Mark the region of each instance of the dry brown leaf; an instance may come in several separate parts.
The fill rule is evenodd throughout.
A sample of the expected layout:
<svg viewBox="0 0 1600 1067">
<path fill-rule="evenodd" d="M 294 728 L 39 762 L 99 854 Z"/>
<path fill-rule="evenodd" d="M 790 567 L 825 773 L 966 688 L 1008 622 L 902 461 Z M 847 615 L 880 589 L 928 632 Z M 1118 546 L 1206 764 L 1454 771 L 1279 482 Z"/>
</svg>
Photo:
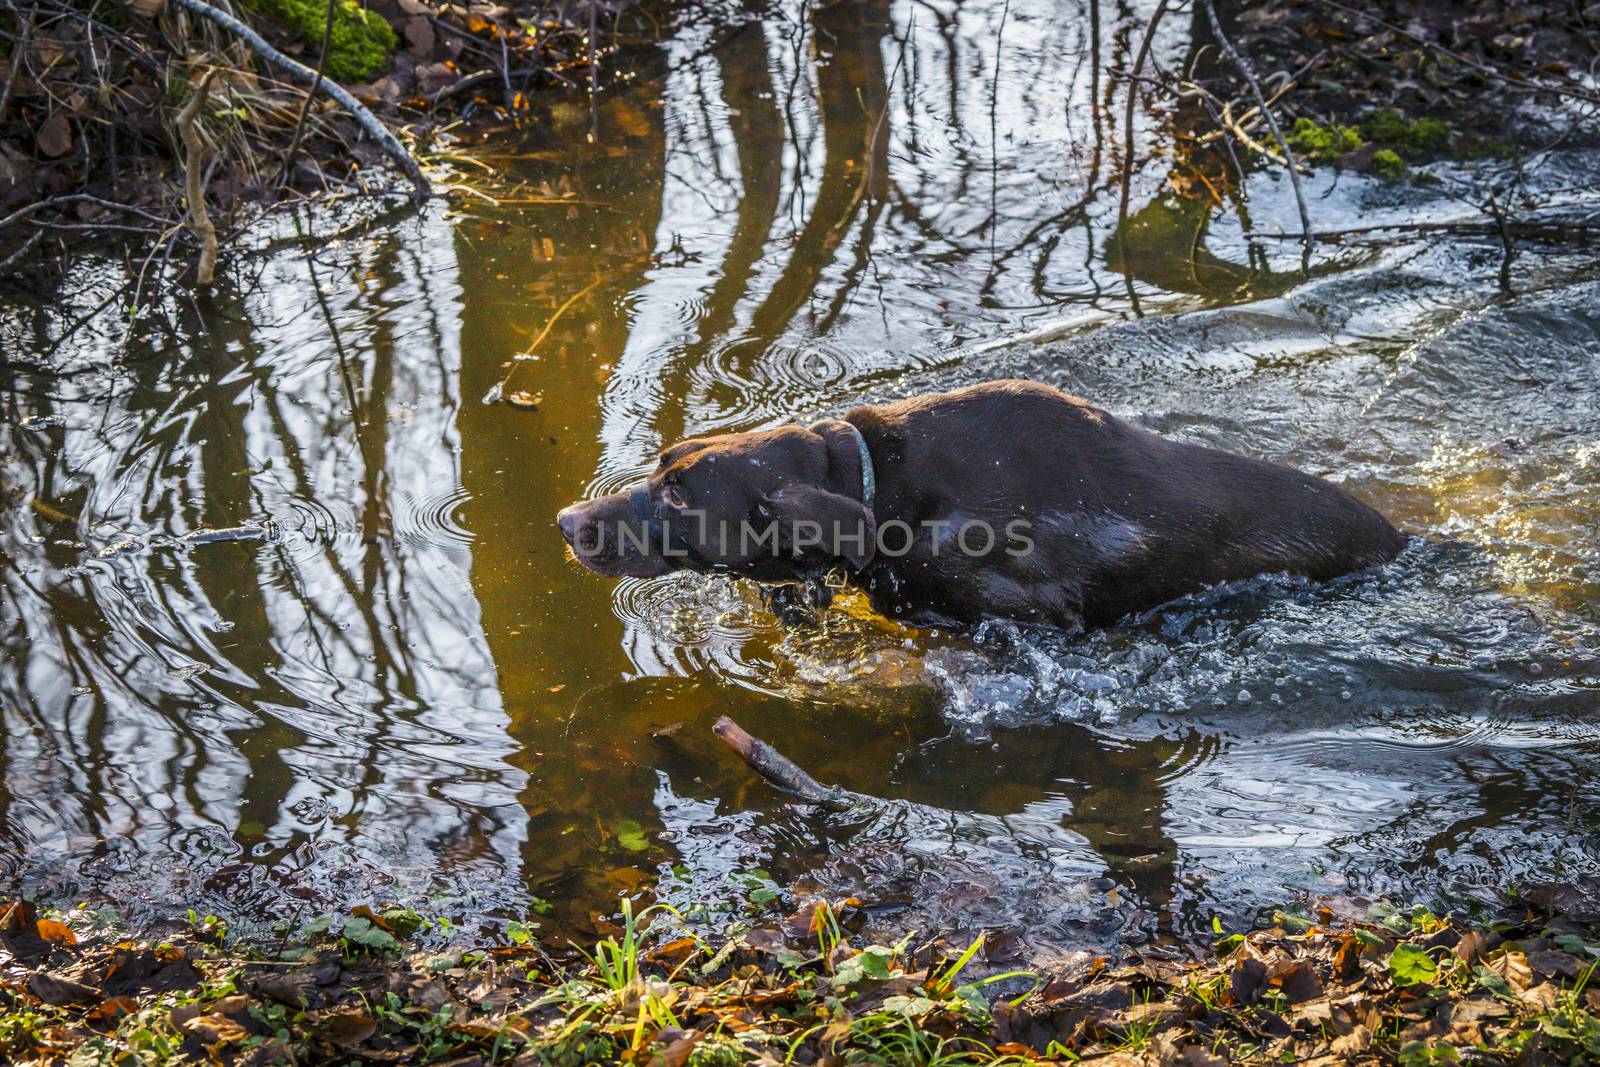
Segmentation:
<svg viewBox="0 0 1600 1067">
<path fill-rule="evenodd" d="M 36 147 L 40 155 L 49 158 L 59 158 L 72 150 L 73 140 L 71 128 L 64 112 L 56 112 L 48 117 L 36 132 Z"/>
<path fill-rule="evenodd" d="M 1554 950 L 1543 950 L 1527 953 L 1527 960 L 1532 970 L 1548 977 L 1578 978 L 1588 969 L 1587 965 L 1571 954 Z"/>
<path fill-rule="evenodd" d="M 323 1038 L 333 1044 L 347 1047 L 357 1045 L 369 1039 L 377 1031 L 377 1023 L 372 1017 L 360 1012 L 335 1012 L 322 1017 L 320 1021 L 320 1028 Z"/>
<path fill-rule="evenodd" d="M 207 1045 L 239 1043 L 249 1038 L 248 1032 L 237 1023 L 227 1016 L 218 1014 L 207 1014 L 188 1019 L 181 1027 L 184 1033 Z"/>
<path fill-rule="evenodd" d="M 1252 1004 L 1259 997 L 1266 984 L 1268 971 L 1267 966 L 1260 960 L 1252 958 L 1243 958 L 1230 974 L 1229 991 L 1235 1003 L 1242 1004 Z"/>
<path fill-rule="evenodd" d="M 1517 993 L 1517 1002 L 1537 1013 L 1546 1013 L 1554 1011 L 1559 1001 L 1560 988 L 1554 983 L 1546 982 Z"/>
<path fill-rule="evenodd" d="M 1348 1057 L 1360 1052 L 1367 1048 L 1372 1042 L 1372 1033 L 1365 1024 L 1356 1026 L 1350 1033 L 1337 1038 L 1331 1043 L 1331 1051 L 1335 1056 Z"/>
<path fill-rule="evenodd" d="M 1508 951 L 1486 964 L 1490 969 L 1504 978 L 1514 993 L 1520 993 L 1532 986 L 1533 974 L 1530 966 L 1523 953 L 1516 951 Z"/>
<path fill-rule="evenodd" d="M 41 971 L 28 976 L 28 990 L 42 1002 L 55 1006 L 65 1006 L 71 1004 L 95 1004 L 104 999 L 100 990 L 77 982 Z"/>
<path fill-rule="evenodd" d="M 108 1021 L 116 1018 L 124 1014 L 132 1014 L 138 1010 L 138 1003 L 135 998 L 127 996 L 117 996 L 107 998 L 88 1012 L 88 1019 L 95 1021 Z"/>
<path fill-rule="evenodd" d="M 78 940 L 74 932 L 65 924 L 56 920 L 46 919 L 38 919 L 35 925 L 38 936 L 43 940 L 51 943 L 70 946 L 78 944 Z"/>
</svg>

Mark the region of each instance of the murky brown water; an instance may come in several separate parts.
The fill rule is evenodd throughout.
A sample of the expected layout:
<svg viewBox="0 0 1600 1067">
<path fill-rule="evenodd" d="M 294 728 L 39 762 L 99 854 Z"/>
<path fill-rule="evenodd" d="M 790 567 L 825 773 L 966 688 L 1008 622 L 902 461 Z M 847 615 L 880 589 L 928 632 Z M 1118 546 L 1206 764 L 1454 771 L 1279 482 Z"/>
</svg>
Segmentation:
<svg viewBox="0 0 1600 1067">
<path fill-rule="evenodd" d="M 1302 282 L 1293 245 L 1250 254 L 1236 218 L 1164 200 L 1165 164 L 1144 165 L 1131 190 L 1137 228 L 1107 257 L 1117 218 L 1118 127 L 1089 104 L 1119 89 L 1093 71 L 1089 14 L 1031 0 L 962 4 L 846 1 L 823 8 L 781 7 L 732 34 L 689 28 L 600 108 L 597 146 L 582 102 L 541 101 L 534 134 L 484 151 L 516 193 L 254 258 L 218 297 L 123 347 L 113 265 L 81 269 L 60 291 L 0 308 L 7 357 L 51 365 L 60 376 L 7 365 L 0 430 L 4 888 L 271 919 L 390 898 L 461 919 L 549 900 L 551 925 L 578 925 L 657 883 L 674 903 L 738 904 L 756 870 L 882 905 L 885 922 L 964 929 L 991 924 L 1069 945 L 1209 929 L 1209 919 L 1320 892 L 1467 900 L 1521 880 L 1596 870 L 1600 715 L 1600 268 L 1591 254 L 1527 250 L 1512 298 L 1497 293 L 1492 248 L 1442 240 L 1340 251 Z M 567 501 L 627 483 L 680 435 L 756 426 L 1002 375 L 1032 376 L 1078 392 L 1164 433 L 1295 463 L 1341 481 L 1420 537 L 1401 559 L 1373 575 L 1323 588 L 1265 580 L 1074 641 L 994 624 L 968 635 L 905 630 L 845 603 L 820 630 L 783 631 L 750 589 L 719 578 L 605 582 L 566 562 L 551 518 Z M 708 725 L 729 713 L 823 778 L 904 802 L 867 819 L 823 818 L 788 805 L 716 748 Z M 1460 214 L 1448 195 L 1325 173 L 1309 181 L 1318 224 Z M 1146 13 L 1103 4 L 1100 66 L 1125 65 Z M 1295 226 L 1288 192 L 1269 174 L 1247 188 L 1257 230 Z M 1594 151 L 1568 147 L 1542 165 L 1550 190 L 1593 173 Z M 1166 29 L 1156 55 L 1177 63 L 1194 44 L 1185 20 Z M 195 542 L 193 531 L 267 522 L 260 538 Z"/>
</svg>

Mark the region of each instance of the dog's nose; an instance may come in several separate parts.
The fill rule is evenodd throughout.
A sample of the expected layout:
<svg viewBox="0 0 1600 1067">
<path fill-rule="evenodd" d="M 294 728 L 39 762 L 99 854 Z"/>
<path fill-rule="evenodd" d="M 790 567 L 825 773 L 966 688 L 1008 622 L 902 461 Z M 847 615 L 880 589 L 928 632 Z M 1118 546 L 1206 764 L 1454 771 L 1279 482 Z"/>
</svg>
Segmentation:
<svg viewBox="0 0 1600 1067">
<path fill-rule="evenodd" d="M 558 527 L 563 537 L 569 545 L 575 543 L 575 539 L 581 526 L 581 514 L 579 505 L 572 505 L 561 510 L 556 517 Z"/>
</svg>

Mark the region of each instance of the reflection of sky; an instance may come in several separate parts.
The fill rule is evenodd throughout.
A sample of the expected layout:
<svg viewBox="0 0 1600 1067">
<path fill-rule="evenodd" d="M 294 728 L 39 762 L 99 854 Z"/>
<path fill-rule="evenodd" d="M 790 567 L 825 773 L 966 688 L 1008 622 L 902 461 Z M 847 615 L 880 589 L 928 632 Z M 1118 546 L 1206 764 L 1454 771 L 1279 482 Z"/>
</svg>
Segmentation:
<svg viewBox="0 0 1600 1067">
<path fill-rule="evenodd" d="M 86 487 L 81 528 L 91 536 L 90 553 L 27 542 L 35 530 L 58 542 L 63 532 L 14 511 L 6 600 L 17 625 L 0 678 L 6 721 L 7 833 L 26 841 L 43 884 L 72 885 L 74 867 L 91 860 L 115 881 L 158 900 L 242 850 L 275 859 L 279 879 L 318 890 L 380 871 L 415 889 L 452 864 L 490 881 L 492 897 L 518 895 L 524 776 L 505 761 L 514 751 L 469 579 L 471 551 L 447 529 L 459 476 L 457 294 L 448 225 L 436 216 L 418 223 L 429 260 L 358 244 L 319 250 L 315 270 L 327 303 L 320 306 L 303 256 L 277 257 L 228 317 L 210 321 L 211 336 L 195 339 L 216 365 L 161 352 L 120 378 L 60 397 L 65 428 L 17 447 L 53 448 L 56 485 L 32 486 L 34 464 L 14 463 L 12 484 L 51 498 L 67 478 Z M 234 526 L 271 517 L 282 533 L 277 541 L 182 545 L 173 539 L 195 528 Z M 90 558 L 51 589 L 23 577 L 50 574 L 62 556 Z M 142 547 L 112 559 L 93 558 L 93 550 L 130 536 Z"/>
</svg>

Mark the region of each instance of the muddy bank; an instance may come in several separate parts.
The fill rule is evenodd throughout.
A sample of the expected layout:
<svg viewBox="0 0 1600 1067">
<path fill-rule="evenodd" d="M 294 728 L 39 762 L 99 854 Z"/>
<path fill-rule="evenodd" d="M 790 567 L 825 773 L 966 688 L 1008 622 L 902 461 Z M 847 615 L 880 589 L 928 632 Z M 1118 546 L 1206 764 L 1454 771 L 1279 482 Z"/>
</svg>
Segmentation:
<svg viewBox="0 0 1600 1067">
<path fill-rule="evenodd" d="M 894 945 L 869 944 L 856 935 L 862 914 L 855 902 L 810 902 L 788 916 L 761 913 L 708 939 L 671 933 L 671 916 L 623 908 L 620 925 L 590 945 L 557 947 L 540 943 L 536 922 L 506 924 L 500 943 L 473 949 L 427 947 L 448 932 L 448 922 L 400 909 L 323 918 L 307 945 L 237 943 L 213 920 L 193 917 L 131 941 L 103 911 L 46 911 L 11 901 L 0 915 L 0 1045 L 10 1062 L 279 1063 L 518 1063 L 772 1064 L 1105 1062 L 1204 1065 L 1234 1062 L 1562 1063 L 1600 1056 L 1600 921 L 1592 886 L 1546 885 L 1509 898 L 1502 913 L 1465 919 L 1340 898 L 1266 916 L 1255 930 L 1218 934 L 1209 954 L 1150 948 L 1113 957 L 1079 953 L 1051 960 L 1020 959 L 1014 940 L 980 936 L 967 945 L 908 936 Z"/>
</svg>

